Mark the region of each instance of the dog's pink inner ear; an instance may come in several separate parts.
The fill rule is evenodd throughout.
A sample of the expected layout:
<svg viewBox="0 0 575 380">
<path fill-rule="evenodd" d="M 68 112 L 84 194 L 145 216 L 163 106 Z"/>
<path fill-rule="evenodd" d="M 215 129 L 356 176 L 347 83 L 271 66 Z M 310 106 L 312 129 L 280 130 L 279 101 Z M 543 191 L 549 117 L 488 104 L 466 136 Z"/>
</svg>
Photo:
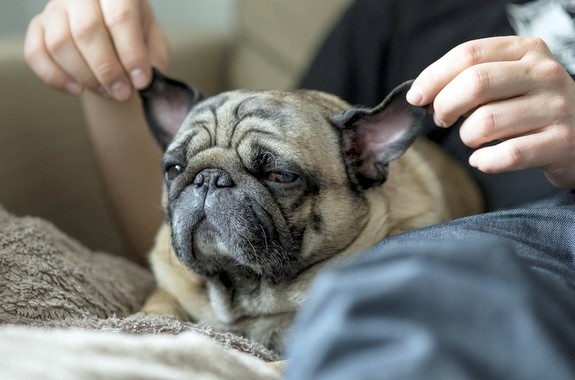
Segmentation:
<svg viewBox="0 0 575 380">
<path fill-rule="evenodd" d="M 397 87 L 382 103 L 372 109 L 353 108 L 334 118 L 335 123 L 342 129 L 342 137 L 343 149 L 347 159 L 349 170 L 354 174 L 360 186 L 364 188 L 383 183 L 387 176 L 387 167 L 390 162 L 400 157 L 414 141 L 421 127 L 421 122 L 425 114 L 425 109 L 418 107 L 413 107 L 405 100 L 405 95 L 412 82 L 407 82 Z"/>
<path fill-rule="evenodd" d="M 175 135 L 189 112 L 190 106 L 189 97 L 183 90 L 179 89 L 175 91 L 166 91 L 159 96 L 158 98 L 151 102 L 151 111 L 154 116 L 155 122 L 171 136 Z"/>
<path fill-rule="evenodd" d="M 153 79 L 149 87 L 139 92 L 144 108 L 147 123 L 153 135 L 160 146 L 165 150 L 174 137 L 188 113 L 194 105 L 202 99 L 202 95 L 194 88 L 188 86 L 184 83 L 166 77 L 154 68 L 153 73 Z"/>
<path fill-rule="evenodd" d="M 354 126 L 355 131 L 348 142 L 348 152 L 357 172 L 363 179 L 376 183 L 382 183 L 386 180 L 388 163 L 402 155 L 414 141 L 418 130 L 415 126 L 416 121 L 411 112 L 400 109 L 394 104 L 390 104 L 380 112 L 372 115 L 366 116 L 357 121 Z"/>
<path fill-rule="evenodd" d="M 384 162 L 388 162 L 397 158 L 404 152 L 413 141 L 417 132 L 414 128 L 414 116 L 408 111 L 399 109 L 396 104 L 391 104 L 379 113 L 367 117 L 357 122 L 357 126 L 356 143 L 360 145 L 361 156 L 360 159 L 365 160 L 367 165 L 374 165 L 369 159 Z"/>
</svg>

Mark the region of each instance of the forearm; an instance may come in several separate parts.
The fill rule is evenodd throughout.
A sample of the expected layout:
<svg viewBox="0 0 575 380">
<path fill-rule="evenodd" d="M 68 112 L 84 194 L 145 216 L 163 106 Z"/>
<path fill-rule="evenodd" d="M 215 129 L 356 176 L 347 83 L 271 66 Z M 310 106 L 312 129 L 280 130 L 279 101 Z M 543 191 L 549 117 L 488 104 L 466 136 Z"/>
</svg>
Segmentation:
<svg viewBox="0 0 575 380">
<path fill-rule="evenodd" d="M 161 152 L 150 137 L 140 106 L 138 97 L 134 96 L 126 102 L 119 103 L 113 100 L 105 99 L 85 90 L 82 99 L 85 115 L 96 158 L 112 212 L 124 238 L 126 247 L 134 258 L 142 262 L 153 241 L 153 238 L 162 218 L 160 199 L 161 189 L 161 172 L 159 168 Z"/>
</svg>

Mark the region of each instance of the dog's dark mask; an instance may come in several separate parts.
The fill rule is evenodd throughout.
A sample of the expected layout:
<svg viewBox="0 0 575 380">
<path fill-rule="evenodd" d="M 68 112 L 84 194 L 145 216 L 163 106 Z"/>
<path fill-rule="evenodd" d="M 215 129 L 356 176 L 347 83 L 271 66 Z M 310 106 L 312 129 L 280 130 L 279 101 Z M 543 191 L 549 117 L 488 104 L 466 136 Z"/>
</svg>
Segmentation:
<svg viewBox="0 0 575 380">
<path fill-rule="evenodd" d="M 180 260 L 198 273 L 209 276 L 236 273 L 280 281 L 296 274 L 309 264 L 310 258 L 302 259 L 300 253 L 306 232 L 321 235 L 323 214 L 312 210 L 308 218 L 314 223 L 299 221 L 297 212 L 298 202 L 303 203 L 308 195 L 322 192 L 320 174 L 301 170 L 295 174 L 288 170 L 273 173 L 277 185 L 261 184 L 265 181 L 258 177 L 258 169 L 245 161 L 269 161 L 270 152 L 255 153 L 249 158 L 239 160 L 246 168 L 240 168 L 220 149 L 221 157 L 214 152 L 207 163 L 186 168 L 186 159 L 203 150 L 194 147 L 191 154 L 178 132 L 187 133 L 186 138 L 193 139 L 184 120 L 208 107 L 212 111 L 218 104 L 203 98 L 197 90 L 154 71 L 154 78 L 149 88 L 140 92 L 148 124 L 153 135 L 165 152 L 164 165 L 167 184 L 167 211 L 172 230 L 173 245 Z M 411 83 L 404 83 L 395 90 L 379 105 L 373 109 L 351 108 L 343 112 L 341 106 L 321 122 L 330 124 L 339 137 L 340 147 L 330 157 L 337 153 L 347 176 L 347 187 L 360 199 L 362 191 L 385 183 L 389 162 L 401 156 L 416 138 L 425 109 L 410 106 L 404 99 Z M 334 242 L 323 244 L 315 259 L 335 253 L 351 243 L 352 236 L 326 236 Z M 275 104 L 276 109 L 264 110 L 266 120 L 282 113 L 282 105 Z M 358 222 L 365 210 L 357 200 Z"/>
</svg>

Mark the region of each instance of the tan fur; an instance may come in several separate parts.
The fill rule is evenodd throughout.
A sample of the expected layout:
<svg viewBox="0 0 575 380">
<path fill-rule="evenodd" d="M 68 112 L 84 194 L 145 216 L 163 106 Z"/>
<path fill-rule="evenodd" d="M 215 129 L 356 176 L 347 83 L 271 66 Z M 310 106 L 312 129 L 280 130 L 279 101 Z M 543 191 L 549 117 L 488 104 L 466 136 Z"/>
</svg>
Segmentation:
<svg viewBox="0 0 575 380">
<path fill-rule="evenodd" d="M 218 310 L 220 300 L 215 297 L 211 298 L 204 279 L 193 273 L 178 261 L 171 247 L 170 236 L 170 227 L 166 224 L 161 227 L 150 255 L 150 261 L 158 283 L 158 290 L 149 300 L 143 308 L 144 313 L 169 314 L 214 326 L 218 329 L 235 332 L 265 344 L 274 349 L 280 349 L 283 343 L 283 334 L 290 326 L 294 313 L 305 299 L 306 291 L 317 272 L 326 266 L 364 251 L 386 237 L 417 228 L 480 212 L 483 208 L 481 195 L 474 182 L 467 173 L 429 141 L 420 139 L 400 158 L 390 163 L 388 179 L 385 184 L 366 190 L 367 209 L 362 226 L 345 249 L 329 258 L 321 260 L 303 272 L 293 282 L 266 286 L 255 300 L 245 297 L 240 299 L 242 310 L 254 310 L 254 316 L 226 320 Z M 333 213 L 327 220 L 345 218 L 352 206 L 346 204 L 346 195 L 335 192 L 323 195 L 334 199 L 324 200 L 322 212 L 326 214 Z M 316 150 L 312 154 L 338 157 L 333 151 L 335 144 Z M 309 156 L 310 160 L 318 161 L 311 154 L 295 147 L 294 155 Z M 321 236 L 325 239 L 333 238 L 343 232 L 335 229 L 330 236 Z M 342 181 L 344 173 L 334 173 L 334 181 Z M 333 97 L 326 96 L 323 101 L 336 103 Z M 304 247 L 314 245 L 314 240 L 305 241 Z M 337 102 L 336 110 L 343 107 Z M 319 145 L 321 141 L 311 141 Z"/>
</svg>

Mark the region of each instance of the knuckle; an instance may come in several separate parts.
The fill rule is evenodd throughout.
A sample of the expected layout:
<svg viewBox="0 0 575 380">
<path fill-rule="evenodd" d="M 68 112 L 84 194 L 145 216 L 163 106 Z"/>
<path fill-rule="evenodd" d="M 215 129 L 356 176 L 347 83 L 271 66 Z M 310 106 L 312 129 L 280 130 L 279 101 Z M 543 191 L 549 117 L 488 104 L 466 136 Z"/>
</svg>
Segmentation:
<svg viewBox="0 0 575 380">
<path fill-rule="evenodd" d="M 125 6 L 120 6 L 108 12 L 104 13 L 104 21 L 106 25 L 109 29 L 113 29 L 124 25 L 134 18 L 135 16 L 133 9 L 129 7 Z"/>
<path fill-rule="evenodd" d="M 574 115 L 573 104 L 566 97 L 562 96 L 557 96 L 550 101 L 549 108 L 550 112 L 553 114 L 555 119 L 558 120 L 572 119 Z"/>
<path fill-rule="evenodd" d="M 470 42 L 460 45 L 460 49 L 459 54 L 461 62 L 464 67 L 469 67 L 477 65 L 481 62 L 482 52 L 480 45 L 475 43 L 474 41 L 470 41 Z"/>
<path fill-rule="evenodd" d="M 546 43 L 542 38 L 534 36 L 528 36 L 523 38 L 530 51 L 531 50 L 539 52 L 545 52 L 549 51 L 548 45 Z"/>
<path fill-rule="evenodd" d="M 93 16 L 87 16 L 79 20 L 75 20 L 70 23 L 70 29 L 72 34 L 75 39 L 79 41 L 83 41 L 90 40 L 93 36 L 97 34 L 101 27 L 100 21 L 98 17 L 91 15 Z"/>
<path fill-rule="evenodd" d="M 575 149 L 575 133 L 572 127 L 565 125 L 558 125 L 553 128 L 554 139 L 559 147 L 563 147 L 568 152 L 573 152 Z"/>
<path fill-rule="evenodd" d="M 555 85 L 561 85 L 565 83 L 566 77 L 566 72 L 564 67 L 557 61 L 553 59 L 549 59 L 542 62 L 538 64 L 538 70 L 542 78 L 544 78 L 549 83 Z"/>
<path fill-rule="evenodd" d="M 481 98 L 486 89 L 490 88 L 491 82 L 491 77 L 488 71 L 476 66 L 469 69 L 464 72 L 465 78 L 467 85 L 468 90 L 473 97 L 477 98 Z"/>
<path fill-rule="evenodd" d="M 516 168 L 520 166 L 524 159 L 525 153 L 518 143 L 513 140 L 508 140 L 506 146 L 506 158 L 505 162 L 507 167 L 512 168 Z"/>
<path fill-rule="evenodd" d="M 64 79 L 62 73 L 56 70 L 57 69 L 44 68 L 42 71 L 37 73 L 37 74 L 41 79 L 43 81 L 48 85 L 55 88 L 62 89 L 64 85 Z"/>
<path fill-rule="evenodd" d="M 496 131 L 496 127 L 497 123 L 496 121 L 496 117 L 489 107 L 482 107 L 476 110 L 478 121 L 477 130 L 478 134 L 483 140 L 487 140 L 491 139 L 494 135 Z"/>
<path fill-rule="evenodd" d="M 460 129 L 460 136 L 465 145 L 474 148 L 476 148 L 485 143 L 495 139 L 496 125 L 495 116 L 487 106 L 476 109 L 473 113 L 465 122 Z"/>
<path fill-rule="evenodd" d="M 71 37 L 65 29 L 61 29 L 45 35 L 45 42 L 46 48 L 50 53 L 55 54 L 59 53 L 63 49 L 67 46 L 70 42 Z"/>
</svg>

